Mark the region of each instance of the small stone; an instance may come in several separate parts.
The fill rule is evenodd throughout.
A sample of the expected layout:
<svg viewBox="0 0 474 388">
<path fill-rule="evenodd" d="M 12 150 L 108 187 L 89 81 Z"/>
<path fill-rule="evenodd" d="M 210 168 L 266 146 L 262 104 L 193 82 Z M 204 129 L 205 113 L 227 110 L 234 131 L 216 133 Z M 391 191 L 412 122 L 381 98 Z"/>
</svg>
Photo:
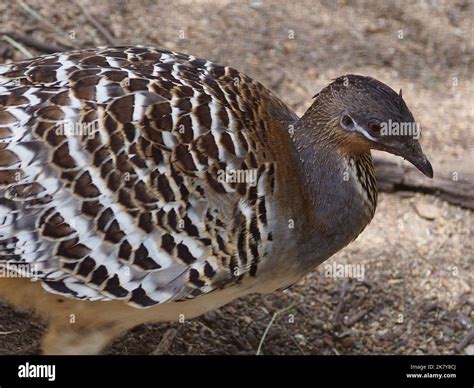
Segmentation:
<svg viewBox="0 0 474 388">
<path fill-rule="evenodd" d="M 468 345 L 465 349 L 465 353 L 468 355 L 474 355 L 474 344 L 470 344 L 472 345 Z"/>
<path fill-rule="evenodd" d="M 259 9 L 263 8 L 264 5 L 262 1 L 256 0 L 251 2 L 250 7 L 254 9 Z"/>
<path fill-rule="evenodd" d="M 454 330 L 453 330 L 449 327 L 443 327 L 442 330 L 445 335 L 449 337 L 452 337 L 454 334 Z"/>
<path fill-rule="evenodd" d="M 237 311 L 234 307 L 230 306 L 229 305 L 226 309 L 228 314 L 230 315 L 234 315 L 238 312 Z"/>
<path fill-rule="evenodd" d="M 317 74 L 317 72 L 316 68 L 312 67 L 310 68 L 308 68 L 307 73 L 308 77 L 311 78 L 316 78 Z"/>
<path fill-rule="evenodd" d="M 295 44 L 292 42 L 285 42 L 283 45 L 284 52 L 287 53 L 291 53 L 295 51 Z"/>
<path fill-rule="evenodd" d="M 347 337 L 345 337 L 342 341 L 342 345 L 345 349 L 349 349 L 353 347 L 355 342 L 355 339 L 353 337 L 349 336 Z"/>
<path fill-rule="evenodd" d="M 415 204 L 415 209 L 419 216 L 421 217 L 429 220 L 433 220 L 439 217 L 440 213 L 439 209 L 435 206 L 430 204 L 419 202 Z"/>
<path fill-rule="evenodd" d="M 299 343 L 304 344 L 306 343 L 306 337 L 305 339 L 304 335 L 300 334 L 295 334 L 295 338 Z"/>
<path fill-rule="evenodd" d="M 216 311 L 210 311 L 206 313 L 205 313 L 202 318 L 205 322 L 210 323 L 212 323 L 216 321 L 217 316 Z"/>
<path fill-rule="evenodd" d="M 317 318 L 314 318 L 312 322 L 313 327 L 320 329 L 324 328 L 324 322 L 321 320 Z"/>
</svg>

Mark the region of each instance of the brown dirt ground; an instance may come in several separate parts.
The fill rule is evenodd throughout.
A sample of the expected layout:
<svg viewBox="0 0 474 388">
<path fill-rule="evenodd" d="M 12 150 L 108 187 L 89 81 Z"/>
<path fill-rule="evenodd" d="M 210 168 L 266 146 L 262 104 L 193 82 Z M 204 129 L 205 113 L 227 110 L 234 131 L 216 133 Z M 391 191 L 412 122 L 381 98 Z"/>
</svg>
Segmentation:
<svg viewBox="0 0 474 388">
<path fill-rule="evenodd" d="M 456 167 L 467 160 L 472 169 L 473 159 L 473 25 L 474 2 L 470 1 L 379 2 L 375 1 L 186 1 L 118 0 L 109 2 L 86 0 L 87 8 L 124 44 L 150 44 L 189 53 L 235 67 L 264 83 L 300 114 L 310 105 L 312 95 L 336 76 L 350 72 L 373 76 L 396 88 L 403 88 L 406 101 L 424 128 L 423 147 L 434 163 L 448 162 Z M 171 328 L 178 331 L 166 354 L 254 354 L 275 311 L 290 308 L 277 315 L 269 329 L 262 348 L 262 354 L 442 354 L 467 352 L 455 347 L 472 329 L 474 298 L 472 293 L 473 271 L 472 213 L 431 196 L 409 193 L 381 194 L 375 219 L 357 240 L 328 261 L 340 264 L 365 264 L 365 281 L 325 277 L 323 265 L 287 291 L 265 296 L 249 296 L 186 323 L 150 324 L 137 327 L 116 340 L 108 350 L 107 354 L 149 354 L 156 348 L 165 332 Z M 44 328 L 43 324 L 31 315 L 0 302 L 0 354 L 34 354 L 38 352 L 37 341 Z M 76 47 L 104 46 L 104 39 L 86 22 L 75 2 L 50 0 L 26 0 L 29 5 L 74 39 L 66 38 Z M 2 1 L 0 5 L 1 28 L 21 31 L 50 43 L 58 41 L 58 35 L 44 27 L 14 2 Z M 420 217 L 413 208 L 420 203 L 433 204 L 440 213 L 432 222 Z M 20 59 L 25 56 L 0 39 L 0 62 Z M 339 322 L 333 322 L 339 304 Z M 42 53 L 29 49 L 34 56 Z M 342 288 L 347 291 L 341 299 Z"/>
</svg>

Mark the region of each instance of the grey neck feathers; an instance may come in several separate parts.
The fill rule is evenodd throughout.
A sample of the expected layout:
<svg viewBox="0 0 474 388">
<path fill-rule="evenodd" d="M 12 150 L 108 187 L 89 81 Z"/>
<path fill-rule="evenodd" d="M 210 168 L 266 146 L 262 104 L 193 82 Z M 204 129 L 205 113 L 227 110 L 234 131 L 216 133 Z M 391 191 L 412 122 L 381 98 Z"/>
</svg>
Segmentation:
<svg viewBox="0 0 474 388">
<path fill-rule="evenodd" d="M 326 259 L 356 238 L 371 220 L 375 207 L 370 205 L 360 181 L 358 177 L 357 168 L 351 167 L 351 163 L 359 163 L 371 169 L 371 155 L 359 155 L 351 162 L 352 157 L 348 157 L 339 152 L 333 139 L 318 125 L 312 126 L 315 122 L 310 121 L 311 128 L 305 120 L 301 120 L 296 124 L 293 142 L 295 151 L 294 156 L 310 205 L 311 228 L 304 226 L 301 231 L 302 240 L 298 243 L 305 246 L 306 255 L 302 255 L 301 259 L 306 267 L 313 267 Z"/>
</svg>

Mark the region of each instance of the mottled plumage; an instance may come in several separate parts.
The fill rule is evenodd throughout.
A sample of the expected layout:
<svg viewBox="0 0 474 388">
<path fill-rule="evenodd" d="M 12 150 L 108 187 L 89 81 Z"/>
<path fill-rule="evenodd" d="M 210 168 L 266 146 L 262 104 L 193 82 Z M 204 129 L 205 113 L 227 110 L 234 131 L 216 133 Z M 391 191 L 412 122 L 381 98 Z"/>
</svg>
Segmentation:
<svg viewBox="0 0 474 388">
<path fill-rule="evenodd" d="M 159 49 L 138 46 L 91 49 L 51 55 L 0 66 L 0 265 L 12 267 L 28 264 L 46 291 L 89 303 L 116 300 L 135 308 L 166 307 L 156 310 L 156 320 L 170 319 L 169 306 L 194 298 L 193 316 L 251 292 L 268 292 L 288 286 L 357 237 L 371 219 L 375 211 L 377 191 L 368 140 L 339 126 L 339 116 L 354 104 L 354 111 L 374 98 L 381 103 L 374 110 L 400 121 L 410 114 L 401 97 L 376 80 L 358 76 L 340 77 L 317 95 L 311 109 L 300 119 L 265 87 L 236 70 L 187 55 Z M 149 315 L 135 323 L 152 319 Z"/>
</svg>

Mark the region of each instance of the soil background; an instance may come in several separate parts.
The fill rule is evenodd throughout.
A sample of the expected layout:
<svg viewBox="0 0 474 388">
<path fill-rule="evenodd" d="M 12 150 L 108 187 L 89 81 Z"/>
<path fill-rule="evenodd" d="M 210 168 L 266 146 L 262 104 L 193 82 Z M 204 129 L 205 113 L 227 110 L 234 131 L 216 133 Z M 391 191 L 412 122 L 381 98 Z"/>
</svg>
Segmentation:
<svg viewBox="0 0 474 388">
<path fill-rule="evenodd" d="M 118 0 L 112 1 L 0 0 L 0 31 L 18 31 L 50 44 L 65 44 L 79 48 L 107 45 L 106 39 L 86 19 L 79 3 L 111 32 L 119 44 L 139 44 L 152 45 L 192 54 L 236 68 L 263 83 L 300 114 L 311 104 L 312 96 L 334 78 L 347 73 L 369 75 L 403 91 L 403 96 L 423 130 L 422 146 L 434 165 L 442 163 L 456 167 L 474 166 L 473 144 L 474 140 L 473 38 L 474 2 L 470 1 L 273 1 L 185 1 Z M 473 267 L 472 212 L 449 204 L 433 196 L 402 192 L 393 194 L 381 194 L 375 218 L 357 240 L 288 290 L 265 296 L 251 295 L 189 322 L 140 325 L 119 338 L 106 350 L 106 354 L 150 354 L 154 351 L 169 354 L 255 354 L 259 347 L 262 354 L 473 354 Z M 39 352 L 38 341 L 45 324 L 32 315 L 0 301 L 0 354 L 35 354 Z M 364 280 L 327 276 L 325 264 L 363 264 Z M 0 34 L 0 63 L 22 59 L 29 53 L 35 56 L 43 53 L 25 45 L 27 52 L 12 47 Z M 25 4 L 49 21 L 53 26 L 47 27 L 32 16 Z"/>
</svg>

